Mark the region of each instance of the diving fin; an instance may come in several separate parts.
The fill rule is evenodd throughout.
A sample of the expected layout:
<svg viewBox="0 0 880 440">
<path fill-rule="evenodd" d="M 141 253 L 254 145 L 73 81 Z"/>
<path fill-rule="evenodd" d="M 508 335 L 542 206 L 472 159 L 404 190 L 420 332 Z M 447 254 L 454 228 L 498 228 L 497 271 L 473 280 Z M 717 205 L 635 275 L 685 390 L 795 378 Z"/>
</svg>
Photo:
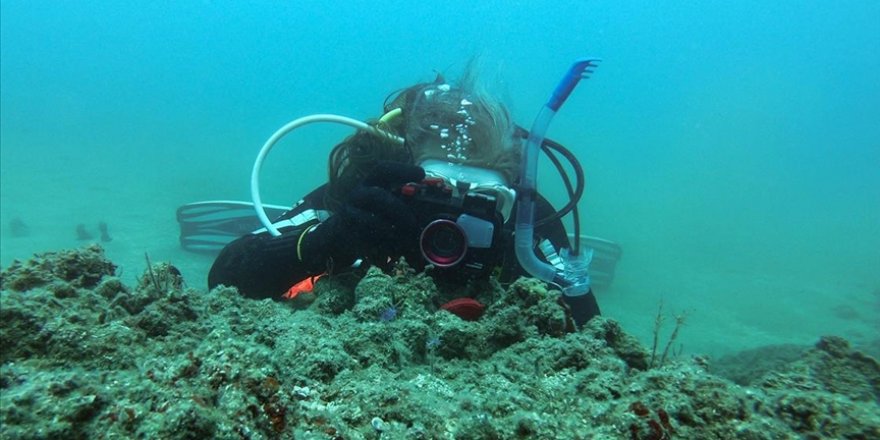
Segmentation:
<svg viewBox="0 0 880 440">
<path fill-rule="evenodd" d="M 614 278 L 616 265 L 622 255 L 622 249 L 620 245 L 615 242 L 597 237 L 582 235 L 580 237 L 580 248 L 583 252 L 589 249 L 593 250 L 592 260 L 589 267 L 590 285 L 600 289 L 606 288 L 611 285 Z M 574 238 L 573 234 L 569 234 L 569 240 L 573 242 Z"/>
<path fill-rule="evenodd" d="M 228 243 L 241 236 L 252 232 L 262 227 L 256 214 L 252 203 L 246 202 L 221 200 L 197 202 L 184 205 L 178 208 L 176 215 L 180 230 L 180 244 L 185 250 L 203 253 L 217 253 Z M 264 205 L 268 216 L 275 219 L 288 211 L 289 207 L 273 205 Z"/>
</svg>

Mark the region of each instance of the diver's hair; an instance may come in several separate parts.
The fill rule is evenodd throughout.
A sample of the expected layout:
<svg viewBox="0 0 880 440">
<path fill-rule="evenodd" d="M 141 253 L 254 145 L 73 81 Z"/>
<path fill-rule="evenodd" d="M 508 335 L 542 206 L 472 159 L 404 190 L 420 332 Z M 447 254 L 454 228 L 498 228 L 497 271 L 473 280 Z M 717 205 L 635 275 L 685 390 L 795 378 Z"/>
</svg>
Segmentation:
<svg viewBox="0 0 880 440">
<path fill-rule="evenodd" d="M 502 173 L 509 183 L 513 183 L 519 171 L 519 141 L 514 136 L 514 125 L 505 107 L 484 90 L 478 82 L 475 64 L 470 62 L 460 80 L 453 86 L 441 83 L 422 88 L 419 93 L 414 94 L 404 111 L 405 121 L 404 136 L 417 164 L 429 158 L 493 169 Z"/>
<path fill-rule="evenodd" d="M 397 108 L 403 109 L 402 115 L 380 124 L 375 121 L 370 123 L 388 132 L 404 137 L 405 143 L 403 147 L 384 137 L 361 131 L 350 136 L 334 148 L 329 157 L 329 187 L 324 197 L 327 209 L 336 210 L 349 192 L 370 173 L 379 161 L 393 161 L 417 164 L 429 158 L 493 169 L 500 172 L 510 184 L 515 183 L 519 170 L 519 138 L 514 136 L 514 125 L 505 107 L 486 92 L 478 83 L 476 62 L 470 62 L 458 82 L 451 86 L 439 75 L 434 82 L 416 84 L 387 99 L 383 109 L 386 113 Z"/>
</svg>

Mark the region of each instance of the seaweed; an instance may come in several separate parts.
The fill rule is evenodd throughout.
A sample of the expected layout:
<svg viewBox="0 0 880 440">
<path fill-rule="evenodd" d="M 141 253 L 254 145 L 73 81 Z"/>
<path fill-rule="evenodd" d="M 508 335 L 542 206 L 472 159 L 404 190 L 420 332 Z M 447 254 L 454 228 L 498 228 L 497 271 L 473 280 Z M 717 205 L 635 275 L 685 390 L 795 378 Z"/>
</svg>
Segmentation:
<svg viewBox="0 0 880 440">
<path fill-rule="evenodd" d="M 675 324 L 671 333 L 665 345 L 659 361 L 655 363 L 656 359 L 658 344 L 660 338 L 660 334 L 665 318 L 663 311 L 663 302 L 660 301 L 654 323 L 651 355 L 649 364 L 649 368 L 662 367 L 665 363 L 670 353 L 670 349 L 677 338 L 681 327 L 684 326 L 687 316 L 686 312 L 682 312 L 674 316 Z M 680 349 L 677 353 L 680 353 Z"/>
</svg>

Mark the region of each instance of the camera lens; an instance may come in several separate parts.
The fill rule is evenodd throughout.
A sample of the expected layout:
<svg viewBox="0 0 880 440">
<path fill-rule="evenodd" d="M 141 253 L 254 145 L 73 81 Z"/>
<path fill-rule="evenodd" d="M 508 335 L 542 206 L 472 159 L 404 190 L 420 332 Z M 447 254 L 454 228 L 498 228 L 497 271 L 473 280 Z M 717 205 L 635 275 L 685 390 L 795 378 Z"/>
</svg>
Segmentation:
<svg viewBox="0 0 880 440">
<path fill-rule="evenodd" d="M 425 227 L 421 233 L 420 242 L 421 251 L 426 260 L 439 267 L 449 267 L 458 264 L 465 256 L 467 249 L 467 238 L 464 231 L 459 225 L 452 221 L 443 219 L 439 219 L 432 222 Z"/>
</svg>

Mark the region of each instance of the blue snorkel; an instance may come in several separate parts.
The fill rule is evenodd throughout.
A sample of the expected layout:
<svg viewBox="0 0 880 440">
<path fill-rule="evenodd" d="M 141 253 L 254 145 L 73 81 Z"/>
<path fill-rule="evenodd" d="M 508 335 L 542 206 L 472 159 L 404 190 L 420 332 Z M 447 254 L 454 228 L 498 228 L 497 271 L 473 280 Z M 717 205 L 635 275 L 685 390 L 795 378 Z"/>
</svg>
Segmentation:
<svg viewBox="0 0 880 440">
<path fill-rule="evenodd" d="M 599 59 L 582 59 L 575 62 L 556 88 L 548 101 L 540 111 L 533 124 L 523 149 L 520 185 L 517 189 L 517 205 L 515 239 L 516 256 L 521 266 L 531 275 L 544 281 L 555 283 L 561 287 L 566 300 L 584 296 L 590 291 L 590 281 L 588 270 L 592 252 L 588 252 L 577 255 L 571 253 L 565 248 L 561 253 L 563 268 L 558 268 L 539 259 L 534 250 L 534 233 L 538 155 L 548 127 L 554 116 L 582 78 L 587 78 L 600 61 Z"/>
</svg>

